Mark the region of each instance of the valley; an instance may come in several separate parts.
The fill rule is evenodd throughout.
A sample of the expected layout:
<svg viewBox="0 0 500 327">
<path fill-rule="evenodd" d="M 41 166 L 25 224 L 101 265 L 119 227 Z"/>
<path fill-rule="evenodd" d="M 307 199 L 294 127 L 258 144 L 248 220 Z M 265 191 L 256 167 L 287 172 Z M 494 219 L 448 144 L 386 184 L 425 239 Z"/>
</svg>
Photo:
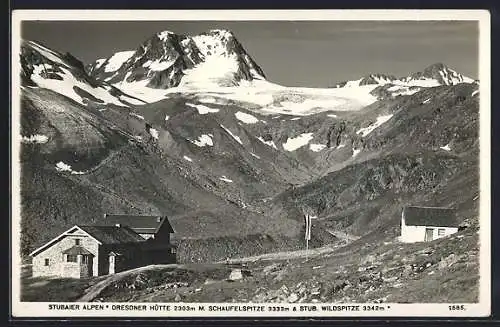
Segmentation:
<svg viewBox="0 0 500 327">
<path fill-rule="evenodd" d="M 170 266 L 151 266 L 88 280 L 70 282 L 75 290 L 65 300 L 171 302 L 249 302 L 374 302 L 445 302 L 455 298 L 477 302 L 479 205 L 479 82 L 438 63 L 403 78 L 376 73 L 321 89 L 282 86 L 271 82 L 231 31 L 215 30 L 193 36 L 159 32 L 133 50 L 118 53 L 86 66 L 72 55 L 60 53 L 34 41 L 23 41 L 20 59 L 21 85 L 20 103 L 21 181 L 21 254 L 25 259 L 30 252 L 75 224 L 98 224 L 105 213 L 167 215 L 175 231 L 178 264 Z M 454 208 L 462 229 L 456 235 L 428 243 L 408 244 L 399 243 L 401 211 L 407 205 L 432 206 Z M 24 299 L 37 301 L 51 294 L 46 288 L 59 289 L 58 280 L 25 280 Z M 309 251 L 305 252 L 304 213 L 315 215 Z M 425 281 L 441 285 L 444 291 L 429 295 L 419 286 Z M 249 273 L 233 282 L 228 276 L 235 268 Z M 463 280 L 463 288 L 446 291 L 451 280 Z"/>
</svg>

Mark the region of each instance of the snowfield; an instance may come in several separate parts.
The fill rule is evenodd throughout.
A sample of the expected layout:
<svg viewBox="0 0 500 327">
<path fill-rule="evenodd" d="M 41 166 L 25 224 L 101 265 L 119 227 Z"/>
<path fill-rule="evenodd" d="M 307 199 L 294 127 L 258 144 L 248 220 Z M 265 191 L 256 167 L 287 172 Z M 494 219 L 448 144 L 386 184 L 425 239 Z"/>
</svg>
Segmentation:
<svg viewBox="0 0 500 327">
<path fill-rule="evenodd" d="M 124 63 L 134 55 L 135 51 L 121 51 L 123 52 L 119 52 L 115 53 L 112 57 L 110 57 L 105 67 L 105 72 L 114 72 L 118 70 Z"/>
<path fill-rule="evenodd" d="M 56 79 L 51 79 L 42 77 L 43 72 L 54 68 L 49 64 L 33 65 L 34 70 L 31 76 L 32 81 L 36 83 L 40 87 L 48 89 L 61 94 L 71 99 L 80 104 L 85 105 L 84 99 L 73 89 L 76 87 L 88 93 L 106 104 L 113 104 L 119 106 L 128 106 L 112 95 L 103 87 L 94 88 L 88 84 L 77 79 L 74 76 L 69 70 L 63 67 L 58 67 L 62 72 L 57 72 L 57 76 L 61 76 L 62 80 Z"/>
<path fill-rule="evenodd" d="M 124 78 L 125 79 L 121 82 L 112 85 L 128 94 L 137 98 L 147 103 L 151 103 L 159 101 L 168 98 L 167 90 L 161 89 L 156 89 L 148 87 L 149 80 L 145 79 L 140 81 L 126 82 L 127 78 L 132 74 L 129 71 Z"/>
<path fill-rule="evenodd" d="M 286 142 L 282 144 L 283 148 L 287 151 L 291 152 L 296 150 L 301 147 L 304 146 L 310 142 L 313 138 L 313 133 L 304 133 L 294 138 L 288 138 Z"/>
</svg>

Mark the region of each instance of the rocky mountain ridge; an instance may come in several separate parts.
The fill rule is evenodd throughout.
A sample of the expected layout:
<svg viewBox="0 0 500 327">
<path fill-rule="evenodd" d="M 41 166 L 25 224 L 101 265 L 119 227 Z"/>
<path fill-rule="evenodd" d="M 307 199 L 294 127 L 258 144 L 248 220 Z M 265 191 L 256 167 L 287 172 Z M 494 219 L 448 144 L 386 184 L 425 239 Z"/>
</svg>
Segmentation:
<svg viewBox="0 0 500 327">
<path fill-rule="evenodd" d="M 181 85 L 185 86 L 211 84 L 219 86 L 236 86 L 241 80 L 249 81 L 256 79 L 264 80 L 265 76 L 263 71 L 248 54 L 232 32 L 225 30 L 212 30 L 193 36 L 176 34 L 169 31 L 158 32 L 144 42 L 135 50 L 116 53 L 109 58 L 101 59 L 87 66 L 87 72 L 96 79 L 106 81 L 120 88 L 133 90 L 140 86 L 153 89 L 165 89 Z"/>
<path fill-rule="evenodd" d="M 273 107 L 248 101 L 240 94 L 249 90 L 243 84 L 208 94 L 204 91 L 164 93 L 170 86 L 188 84 L 197 66 L 203 66 L 212 48 L 201 48 L 202 38 L 226 40 L 218 48 L 222 57 L 232 51 L 240 55 L 243 68 L 236 70 L 241 82 L 252 78 L 265 84 L 264 75 L 250 59 L 246 59 L 232 35 L 224 33 L 208 34 L 198 40 L 184 39 L 172 33 L 158 33 L 143 45 L 144 52 L 124 53 L 118 61 L 106 60 L 89 70 L 92 76 L 87 75 L 78 60 L 28 41 L 23 44 L 21 60 L 23 82 L 21 105 L 23 248 L 24 253 L 75 223 L 95 223 L 105 212 L 163 214 L 169 215 L 182 243 L 186 241 L 184 260 L 221 260 L 228 256 L 253 255 L 260 251 L 300 247 L 302 243 L 302 215 L 305 208 L 315 210 L 319 218 L 311 245 L 318 246 L 338 242 L 337 231 L 358 237 L 394 237 L 397 233 L 398 210 L 406 203 L 450 206 L 459 204 L 461 220 L 477 218 L 477 182 L 471 169 L 477 166 L 479 100 L 477 83 L 459 83 L 460 78 L 450 73 L 454 85 L 419 86 L 412 92 L 348 106 L 345 94 L 333 89 L 322 90 L 276 87 L 270 94 Z M 128 74 L 130 83 L 152 83 L 136 89 L 162 91 L 156 102 L 146 103 L 115 87 Z M 380 87 L 391 93 L 393 77 L 374 75 L 359 85 L 339 89 L 373 90 L 373 81 L 390 81 Z M 436 71 L 429 69 L 425 74 L 412 76 L 413 80 L 434 76 Z M 455 193 L 467 183 L 470 192 L 460 197 Z M 220 245 L 208 253 L 207 243 Z M 209 70 L 202 70 L 206 82 Z M 109 65 L 117 70 L 105 72 Z"/>
</svg>

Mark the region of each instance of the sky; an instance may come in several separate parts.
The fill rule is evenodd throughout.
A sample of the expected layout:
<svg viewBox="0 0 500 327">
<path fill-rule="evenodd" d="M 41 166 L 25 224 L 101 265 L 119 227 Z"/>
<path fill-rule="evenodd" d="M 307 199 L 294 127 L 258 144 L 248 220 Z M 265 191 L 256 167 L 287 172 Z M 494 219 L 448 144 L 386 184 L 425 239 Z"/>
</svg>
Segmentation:
<svg viewBox="0 0 500 327">
<path fill-rule="evenodd" d="M 166 30 L 181 34 L 191 35 L 217 28 L 231 30 L 249 54 L 264 71 L 268 80 L 287 86 L 326 87 L 340 81 L 356 79 L 371 73 L 386 73 L 401 77 L 419 71 L 434 63 L 440 62 L 461 73 L 472 78 L 478 78 L 478 64 L 479 28 L 477 22 L 454 21 L 266 21 L 46 21 L 25 21 L 22 25 L 22 38 L 40 42 L 59 52 L 69 52 L 86 64 L 100 58 L 108 57 L 118 51 L 133 50 L 155 33 Z"/>
</svg>

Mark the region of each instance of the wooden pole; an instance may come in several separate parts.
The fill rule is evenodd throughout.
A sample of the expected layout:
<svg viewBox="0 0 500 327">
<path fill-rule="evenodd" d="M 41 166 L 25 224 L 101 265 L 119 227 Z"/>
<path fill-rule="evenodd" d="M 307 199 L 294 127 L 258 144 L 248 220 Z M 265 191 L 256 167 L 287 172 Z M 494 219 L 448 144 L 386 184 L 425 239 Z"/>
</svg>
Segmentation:
<svg viewBox="0 0 500 327">
<path fill-rule="evenodd" d="M 308 261 L 308 241 L 310 240 L 306 239 L 306 261 Z"/>
</svg>

